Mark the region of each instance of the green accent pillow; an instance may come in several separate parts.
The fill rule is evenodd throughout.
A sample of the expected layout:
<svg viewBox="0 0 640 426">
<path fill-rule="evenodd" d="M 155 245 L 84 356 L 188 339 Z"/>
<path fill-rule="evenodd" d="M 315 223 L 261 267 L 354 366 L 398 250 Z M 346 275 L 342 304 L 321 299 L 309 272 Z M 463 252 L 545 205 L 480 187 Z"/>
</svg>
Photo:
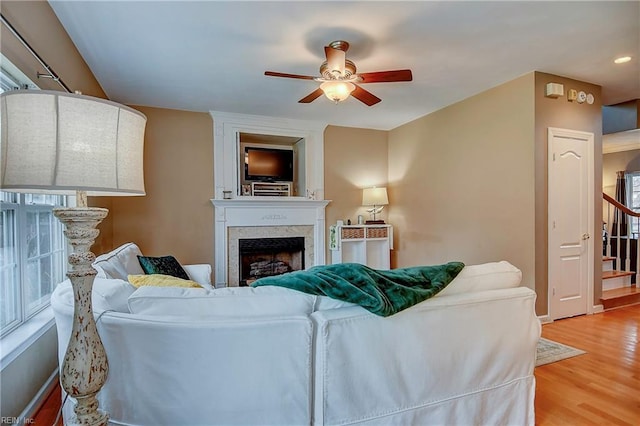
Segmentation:
<svg viewBox="0 0 640 426">
<path fill-rule="evenodd" d="M 151 257 L 137 255 L 139 262 L 145 274 L 157 274 L 168 275 L 184 279 L 189 281 L 189 277 L 177 260 L 173 256 Z"/>
</svg>

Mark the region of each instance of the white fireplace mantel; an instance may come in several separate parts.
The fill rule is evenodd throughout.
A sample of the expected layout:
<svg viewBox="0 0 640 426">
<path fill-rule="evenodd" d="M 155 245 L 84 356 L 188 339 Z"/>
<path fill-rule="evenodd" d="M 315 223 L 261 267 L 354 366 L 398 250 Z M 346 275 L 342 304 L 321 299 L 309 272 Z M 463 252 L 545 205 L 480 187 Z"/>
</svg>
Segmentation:
<svg viewBox="0 0 640 426">
<path fill-rule="evenodd" d="M 212 199 L 211 201 L 215 208 L 215 253 L 214 266 L 216 287 L 226 287 L 228 280 L 228 251 L 229 243 L 228 236 L 230 227 L 262 227 L 308 225 L 313 226 L 314 254 L 313 265 L 325 265 L 325 208 L 330 200 L 314 200 L 295 197 L 286 198 L 276 197 L 245 197 L 234 199 Z"/>
</svg>

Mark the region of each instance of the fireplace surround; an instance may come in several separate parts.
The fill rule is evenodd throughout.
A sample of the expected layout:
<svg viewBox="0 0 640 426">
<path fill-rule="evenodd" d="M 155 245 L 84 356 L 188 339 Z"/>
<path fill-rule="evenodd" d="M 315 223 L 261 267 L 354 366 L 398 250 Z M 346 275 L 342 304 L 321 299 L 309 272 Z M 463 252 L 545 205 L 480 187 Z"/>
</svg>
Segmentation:
<svg viewBox="0 0 640 426">
<path fill-rule="evenodd" d="M 286 200 L 260 199 L 265 197 L 253 197 L 249 199 L 211 200 L 215 208 L 215 238 L 214 276 L 216 287 L 232 287 L 240 285 L 239 274 L 239 240 L 244 239 L 294 237 L 304 237 L 304 267 L 308 268 L 312 266 L 325 264 L 325 208 L 329 201 L 304 199 Z"/>
</svg>

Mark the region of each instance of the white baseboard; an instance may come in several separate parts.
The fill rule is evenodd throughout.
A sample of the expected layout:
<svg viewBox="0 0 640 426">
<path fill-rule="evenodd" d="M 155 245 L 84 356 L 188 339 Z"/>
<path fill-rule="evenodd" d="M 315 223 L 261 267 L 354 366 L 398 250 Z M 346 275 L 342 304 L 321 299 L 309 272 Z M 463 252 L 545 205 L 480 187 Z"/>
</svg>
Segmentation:
<svg viewBox="0 0 640 426">
<path fill-rule="evenodd" d="M 18 418 L 21 419 L 33 419 L 38 410 L 40 409 L 49 395 L 54 389 L 58 382 L 59 373 L 57 367 L 36 395 L 25 408 Z"/>
<path fill-rule="evenodd" d="M 547 315 L 538 316 L 538 318 L 541 324 L 544 324 L 551 323 L 554 321 L 549 317 L 548 313 Z"/>
<path fill-rule="evenodd" d="M 552 323 L 555 321 L 551 319 L 548 314 L 546 315 L 538 316 L 538 318 L 541 324 L 545 324 Z M 598 304 L 600 305 L 594 305 L 593 308 L 592 314 L 595 314 L 604 312 L 604 309 L 602 304 Z"/>
</svg>

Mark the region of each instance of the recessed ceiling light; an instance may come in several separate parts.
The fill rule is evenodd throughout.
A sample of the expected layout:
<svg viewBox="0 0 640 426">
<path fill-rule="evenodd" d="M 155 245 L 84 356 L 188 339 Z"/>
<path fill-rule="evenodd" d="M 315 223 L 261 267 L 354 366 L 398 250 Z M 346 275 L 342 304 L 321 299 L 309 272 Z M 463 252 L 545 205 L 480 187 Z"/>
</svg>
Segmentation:
<svg viewBox="0 0 640 426">
<path fill-rule="evenodd" d="M 623 57 L 615 58 L 614 63 L 619 64 L 625 63 L 630 61 L 631 59 L 631 57 L 629 56 L 625 56 Z"/>
</svg>

